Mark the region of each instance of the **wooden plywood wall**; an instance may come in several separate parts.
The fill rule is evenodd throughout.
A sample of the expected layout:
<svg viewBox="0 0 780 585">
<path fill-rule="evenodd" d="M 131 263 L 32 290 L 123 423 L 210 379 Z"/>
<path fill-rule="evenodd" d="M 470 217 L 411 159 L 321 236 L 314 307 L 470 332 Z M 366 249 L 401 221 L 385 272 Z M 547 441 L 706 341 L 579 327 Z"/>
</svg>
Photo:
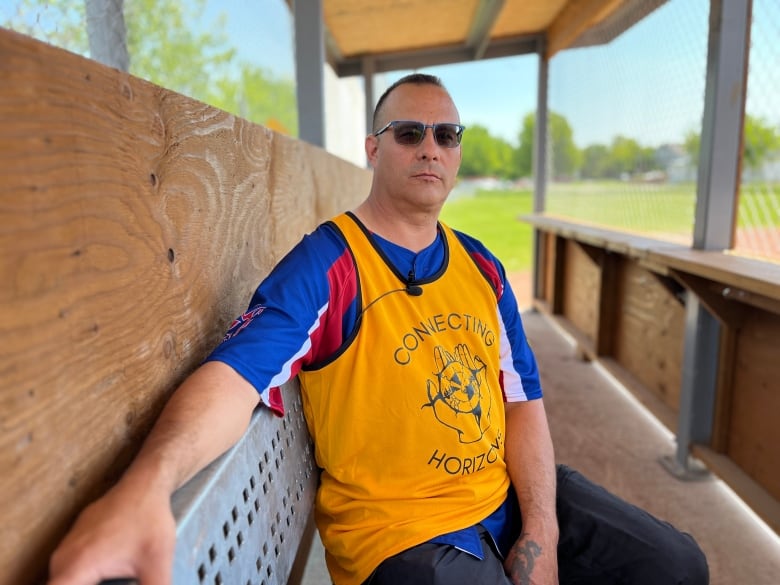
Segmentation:
<svg viewBox="0 0 780 585">
<path fill-rule="evenodd" d="M 620 289 L 619 310 L 616 311 L 614 332 L 615 340 L 613 347 L 614 358 L 637 378 L 641 383 L 675 412 L 679 409 L 685 317 L 685 308 L 661 282 L 650 271 L 643 268 L 635 261 L 625 260 L 620 265 L 615 285 Z"/>
<path fill-rule="evenodd" d="M 551 312 L 556 313 L 562 310 L 561 282 L 565 258 L 565 240 L 551 233 L 540 232 L 540 253 L 536 261 L 539 266 L 539 275 L 540 285 L 539 298 L 545 302 Z"/>
<path fill-rule="evenodd" d="M 780 500 L 780 452 L 777 447 L 780 443 L 780 426 L 777 421 L 780 408 L 780 315 L 752 308 L 745 317 L 737 337 L 730 405 L 727 454 L 752 478 L 765 488 L 775 499 Z"/>
<path fill-rule="evenodd" d="M 563 286 L 563 315 L 595 345 L 597 339 L 599 322 L 599 297 L 601 290 L 601 270 L 599 266 L 578 243 L 571 240 L 566 240 L 565 245 L 564 275 L 562 282 L 557 286 Z"/>
<path fill-rule="evenodd" d="M 170 392 L 218 342 L 232 318 L 242 312 L 256 284 L 294 243 L 321 220 L 358 203 L 368 191 L 370 174 L 323 151 L 140 80 L 0 28 L 0 332 L 0 551 L 0 585 L 34 582 L 44 574 L 49 553 L 81 507 L 108 487 L 130 460 Z"/>
<path fill-rule="evenodd" d="M 780 352 L 780 303 L 777 267 L 717 251 L 695 250 L 668 243 L 537 214 L 530 218 L 543 235 L 543 291 L 537 291 L 535 306 L 553 316 L 574 337 L 584 358 L 596 359 L 668 428 L 674 432 L 683 415 L 701 417 L 707 413 L 699 397 L 695 413 L 680 412 L 684 367 L 687 313 L 685 302 L 694 295 L 720 323 L 720 344 L 713 391 L 714 406 L 712 438 L 704 444 L 691 445 L 692 452 L 729 484 L 772 528 L 780 527 L 780 450 L 780 426 L 776 423 L 780 405 Z M 692 376 L 709 374 L 693 371 Z"/>
</svg>

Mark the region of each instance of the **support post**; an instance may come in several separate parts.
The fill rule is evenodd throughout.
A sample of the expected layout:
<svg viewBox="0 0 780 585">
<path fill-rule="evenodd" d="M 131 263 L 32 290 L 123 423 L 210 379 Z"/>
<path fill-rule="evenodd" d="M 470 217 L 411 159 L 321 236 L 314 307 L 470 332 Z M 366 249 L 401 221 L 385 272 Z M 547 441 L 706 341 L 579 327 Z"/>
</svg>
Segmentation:
<svg viewBox="0 0 780 585">
<path fill-rule="evenodd" d="M 711 0 L 705 98 L 698 173 L 693 247 L 697 249 L 722 250 L 732 246 L 740 179 L 741 157 L 752 2 L 743 0 Z M 677 433 L 677 449 L 674 457 L 664 457 L 662 461 L 669 471 L 683 479 L 694 479 L 702 475 L 702 470 L 690 456 L 690 445 L 711 443 L 714 419 L 721 327 L 715 317 L 706 310 L 690 290 L 686 302 L 686 321 L 681 392 Z"/>
<path fill-rule="evenodd" d="M 296 61 L 296 86 L 299 134 L 300 139 L 321 147 L 325 147 L 325 100 L 324 69 L 325 60 L 324 23 L 322 0 L 294 0 L 295 57 Z"/>
<path fill-rule="evenodd" d="M 85 0 L 86 11 L 87 31 L 91 58 L 103 64 L 125 72 L 129 70 L 130 61 L 127 46 L 127 34 L 123 11 L 123 0 Z"/>
<path fill-rule="evenodd" d="M 534 214 L 543 212 L 546 206 L 547 168 L 547 128 L 548 106 L 548 60 L 546 56 L 546 38 L 541 36 L 537 46 L 538 62 L 537 103 L 534 138 L 533 159 L 533 170 L 534 184 L 533 207 Z M 535 227 L 533 244 L 534 248 L 533 293 L 534 300 L 543 296 L 543 280 L 545 260 L 542 242 L 542 233 Z"/>
<path fill-rule="evenodd" d="M 364 82 L 365 110 L 366 130 L 365 134 L 367 135 L 373 132 L 373 112 L 375 103 L 374 88 L 374 83 L 375 63 L 374 59 L 370 57 L 365 57 L 362 62 L 362 70 Z M 366 160 L 366 167 L 370 168 L 369 160 Z"/>
<path fill-rule="evenodd" d="M 373 118 L 373 112 L 375 103 L 374 88 L 374 83 L 375 63 L 373 58 L 367 57 L 362 60 L 362 71 L 364 82 L 365 105 L 366 135 L 372 132 Z"/>
</svg>

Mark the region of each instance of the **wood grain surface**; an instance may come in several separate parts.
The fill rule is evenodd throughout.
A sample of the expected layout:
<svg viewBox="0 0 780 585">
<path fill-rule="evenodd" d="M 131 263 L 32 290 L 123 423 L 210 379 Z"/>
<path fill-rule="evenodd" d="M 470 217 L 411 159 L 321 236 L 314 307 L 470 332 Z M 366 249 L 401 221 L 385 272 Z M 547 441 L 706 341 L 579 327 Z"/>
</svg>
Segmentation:
<svg viewBox="0 0 780 585">
<path fill-rule="evenodd" d="M 777 346 L 780 339 L 780 315 L 751 309 L 738 333 L 735 355 L 729 431 L 729 443 L 726 453 L 752 478 L 762 486 L 780 503 L 780 426 L 777 421 L 780 410 L 780 353 Z"/>
<path fill-rule="evenodd" d="M 565 249 L 565 263 L 563 283 L 564 288 L 563 297 L 563 314 L 581 331 L 585 334 L 592 344 L 596 342 L 598 323 L 598 312 L 600 288 L 600 271 L 599 267 L 577 242 L 567 239 Z"/>
<path fill-rule="evenodd" d="M 615 323 L 614 358 L 631 372 L 651 391 L 676 412 L 678 411 L 681 385 L 685 316 L 685 309 L 653 275 L 633 261 L 622 262 L 616 285 L 620 290 L 620 301 Z"/>
<path fill-rule="evenodd" d="M 679 407 L 682 388 L 686 330 L 685 298 L 694 294 L 721 324 L 712 440 L 705 445 L 694 445 L 692 450 L 776 530 L 780 523 L 780 465 L 777 414 L 780 403 L 780 363 L 777 344 L 780 337 L 780 273 L 778 265 L 719 251 L 685 249 L 682 245 L 586 225 L 541 213 L 522 217 L 542 232 L 544 246 L 543 293 L 534 305 L 544 312 L 555 314 L 564 330 L 574 339 L 583 358 L 596 359 L 673 433 L 679 421 Z M 620 261 L 610 269 L 589 247 L 620 255 Z M 559 244 L 565 251 L 565 269 L 558 274 L 554 256 Z M 562 295 L 564 310 L 558 311 L 550 307 L 551 300 Z M 597 337 L 594 333 L 594 315 L 599 315 Z"/>
<path fill-rule="evenodd" d="M 0 30 L 0 370 L 0 584 L 17 585 L 42 579 L 50 552 L 80 508 L 112 484 L 130 460 L 169 394 L 218 342 L 232 319 L 243 311 L 256 284 L 298 239 L 323 219 L 359 202 L 367 192 L 371 174 L 317 149 L 188 98 L 15 33 Z"/>
</svg>

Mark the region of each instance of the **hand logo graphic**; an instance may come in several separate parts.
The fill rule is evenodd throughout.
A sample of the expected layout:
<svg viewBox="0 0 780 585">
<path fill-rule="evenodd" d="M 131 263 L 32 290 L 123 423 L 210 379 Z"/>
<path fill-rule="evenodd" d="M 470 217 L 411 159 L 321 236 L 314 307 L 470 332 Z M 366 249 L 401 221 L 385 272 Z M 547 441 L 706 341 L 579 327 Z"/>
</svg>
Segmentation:
<svg viewBox="0 0 780 585">
<path fill-rule="evenodd" d="M 458 432 L 460 443 L 471 443 L 479 440 L 490 426 L 491 394 L 486 383 L 486 366 L 479 356 L 472 357 L 470 350 L 465 344 L 458 344 L 454 350 L 454 354 L 450 353 L 441 346 L 434 348 L 434 358 L 438 371 L 434 373 L 436 380 L 428 380 L 427 385 L 428 402 L 423 407 L 431 407 L 438 421 Z"/>
</svg>

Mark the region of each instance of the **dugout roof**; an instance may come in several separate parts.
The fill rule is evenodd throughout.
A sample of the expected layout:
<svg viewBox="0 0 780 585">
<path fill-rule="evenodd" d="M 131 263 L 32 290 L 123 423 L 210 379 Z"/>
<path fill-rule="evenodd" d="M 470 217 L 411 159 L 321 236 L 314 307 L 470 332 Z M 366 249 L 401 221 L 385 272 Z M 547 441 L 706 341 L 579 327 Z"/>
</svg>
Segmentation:
<svg viewBox="0 0 780 585">
<path fill-rule="evenodd" d="M 327 58 L 339 76 L 361 75 L 367 59 L 373 72 L 420 68 L 428 66 L 539 52 L 540 41 L 545 42 L 543 52 L 547 58 L 564 49 L 604 43 L 614 38 L 662 4 L 666 0 L 322 0 Z"/>
</svg>

